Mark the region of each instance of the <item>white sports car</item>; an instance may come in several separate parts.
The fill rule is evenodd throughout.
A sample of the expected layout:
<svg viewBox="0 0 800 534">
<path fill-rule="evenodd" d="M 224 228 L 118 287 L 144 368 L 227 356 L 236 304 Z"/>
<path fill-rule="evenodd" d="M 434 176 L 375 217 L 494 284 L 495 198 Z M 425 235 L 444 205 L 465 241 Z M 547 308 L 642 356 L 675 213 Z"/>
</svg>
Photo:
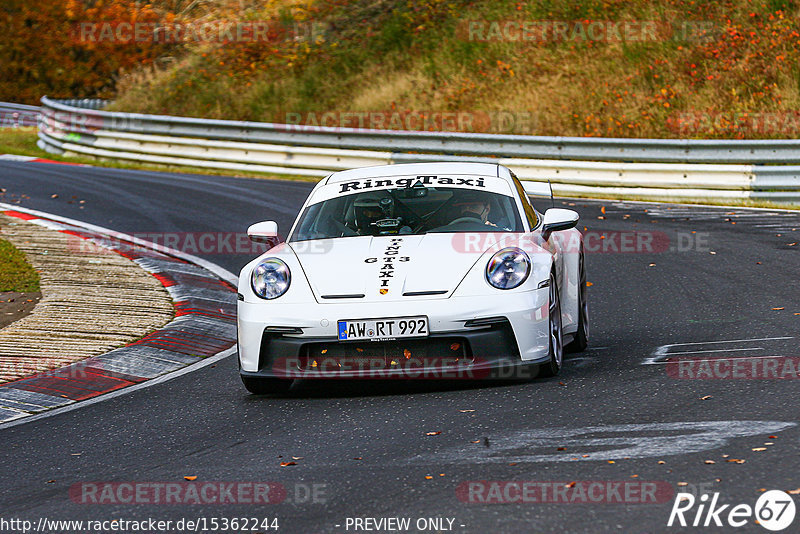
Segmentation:
<svg viewBox="0 0 800 534">
<path fill-rule="evenodd" d="M 564 349 L 579 351 L 586 348 L 589 328 L 582 234 L 576 228 L 578 213 L 554 207 L 540 213 L 530 202 L 527 194 L 551 196 L 549 183 L 520 182 L 510 170 L 500 165 L 477 163 L 425 163 L 369 167 L 333 173 L 314 187 L 285 240 L 245 266 L 240 273 L 238 294 L 238 342 L 240 373 L 246 389 L 255 394 L 286 391 L 295 378 L 468 378 L 524 376 L 558 374 Z M 256 241 L 276 240 L 278 224 L 268 221 L 251 225 L 247 234 Z"/>
</svg>

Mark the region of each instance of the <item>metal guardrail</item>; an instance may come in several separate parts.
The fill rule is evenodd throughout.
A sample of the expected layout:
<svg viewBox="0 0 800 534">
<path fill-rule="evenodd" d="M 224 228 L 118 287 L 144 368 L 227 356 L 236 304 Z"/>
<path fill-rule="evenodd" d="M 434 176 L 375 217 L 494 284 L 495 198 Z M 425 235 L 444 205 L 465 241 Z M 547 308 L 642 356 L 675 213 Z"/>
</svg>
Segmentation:
<svg viewBox="0 0 800 534">
<path fill-rule="evenodd" d="M 190 118 L 158 115 L 98 111 L 90 117 L 101 121 L 115 131 L 248 142 L 363 150 L 389 150 L 395 152 L 423 152 L 496 157 L 610 161 L 705 163 L 800 163 L 800 140 L 710 140 L 555 137 L 444 132 L 421 132 L 312 126 Z M 80 101 L 55 101 L 45 97 L 41 99 L 45 109 L 73 113 L 76 107 L 98 110 L 97 104 L 85 107 Z"/>
<path fill-rule="evenodd" d="M 0 128 L 9 127 L 37 126 L 38 122 L 38 118 L 40 113 L 40 108 L 36 106 L 4 102 L 0 102 Z"/>
<path fill-rule="evenodd" d="M 510 167 L 523 179 L 550 179 L 556 193 L 633 195 L 669 198 L 764 198 L 780 201 L 800 202 L 800 167 L 762 166 L 753 163 L 800 163 L 800 140 L 745 141 L 565 138 L 440 132 L 419 132 L 322 127 L 204 119 L 102 111 L 103 101 L 57 101 L 43 97 L 38 145 L 51 152 L 67 152 L 98 157 L 207 168 L 314 176 L 323 176 L 332 171 L 369 165 L 418 161 L 466 160 L 498 162 Z"/>
</svg>

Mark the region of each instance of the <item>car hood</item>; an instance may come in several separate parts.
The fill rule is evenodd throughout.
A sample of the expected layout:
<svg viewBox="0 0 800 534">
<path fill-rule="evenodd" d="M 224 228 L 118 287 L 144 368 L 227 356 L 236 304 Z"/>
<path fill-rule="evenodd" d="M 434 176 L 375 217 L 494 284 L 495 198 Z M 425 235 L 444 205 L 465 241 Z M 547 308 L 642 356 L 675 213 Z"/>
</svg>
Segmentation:
<svg viewBox="0 0 800 534">
<path fill-rule="evenodd" d="M 382 302 L 410 298 L 448 298 L 488 247 L 467 243 L 461 234 L 426 234 L 370 237 L 366 236 L 290 243 L 305 273 L 315 297 L 321 302 L 339 303 L 351 300 L 355 302 Z"/>
</svg>

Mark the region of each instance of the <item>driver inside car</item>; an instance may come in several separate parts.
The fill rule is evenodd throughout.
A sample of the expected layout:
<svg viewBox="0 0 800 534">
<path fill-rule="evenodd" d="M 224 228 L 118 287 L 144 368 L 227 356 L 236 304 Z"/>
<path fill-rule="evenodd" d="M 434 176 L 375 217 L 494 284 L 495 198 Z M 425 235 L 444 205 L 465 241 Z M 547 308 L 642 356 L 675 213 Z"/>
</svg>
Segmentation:
<svg viewBox="0 0 800 534">
<path fill-rule="evenodd" d="M 484 224 L 490 226 L 497 226 L 487 219 L 491 210 L 489 201 L 481 195 L 477 195 L 472 193 L 467 193 L 455 202 L 454 205 L 456 216 L 453 221 L 463 218 L 471 218 L 480 220 Z"/>
<path fill-rule="evenodd" d="M 375 223 L 385 217 L 380 206 L 380 200 L 374 197 L 358 198 L 354 203 L 355 229 L 358 235 L 377 235 L 377 230 Z"/>
</svg>

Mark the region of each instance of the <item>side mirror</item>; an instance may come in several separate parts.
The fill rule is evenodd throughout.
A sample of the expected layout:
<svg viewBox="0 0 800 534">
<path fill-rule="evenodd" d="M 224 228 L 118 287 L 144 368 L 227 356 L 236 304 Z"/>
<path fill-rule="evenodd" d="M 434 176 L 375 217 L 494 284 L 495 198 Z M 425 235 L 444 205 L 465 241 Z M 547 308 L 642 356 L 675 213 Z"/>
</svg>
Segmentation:
<svg viewBox="0 0 800 534">
<path fill-rule="evenodd" d="M 264 222 L 259 222 L 252 225 L 247 229 L 248 236 L 252 241 L 265 243 L 274 241 L 278 236 L 278 227 L 276 221 L 262 221 Z"/>
<path fill-rule="evenodd" d="M 548 240 L 552 232 L 570 229 L 575 227 L 579 219 L 579 214 L 572 210 L 560 208 L 551 208 L 545 212 L 541 231 L 544 239 Z"/>
</svg>

